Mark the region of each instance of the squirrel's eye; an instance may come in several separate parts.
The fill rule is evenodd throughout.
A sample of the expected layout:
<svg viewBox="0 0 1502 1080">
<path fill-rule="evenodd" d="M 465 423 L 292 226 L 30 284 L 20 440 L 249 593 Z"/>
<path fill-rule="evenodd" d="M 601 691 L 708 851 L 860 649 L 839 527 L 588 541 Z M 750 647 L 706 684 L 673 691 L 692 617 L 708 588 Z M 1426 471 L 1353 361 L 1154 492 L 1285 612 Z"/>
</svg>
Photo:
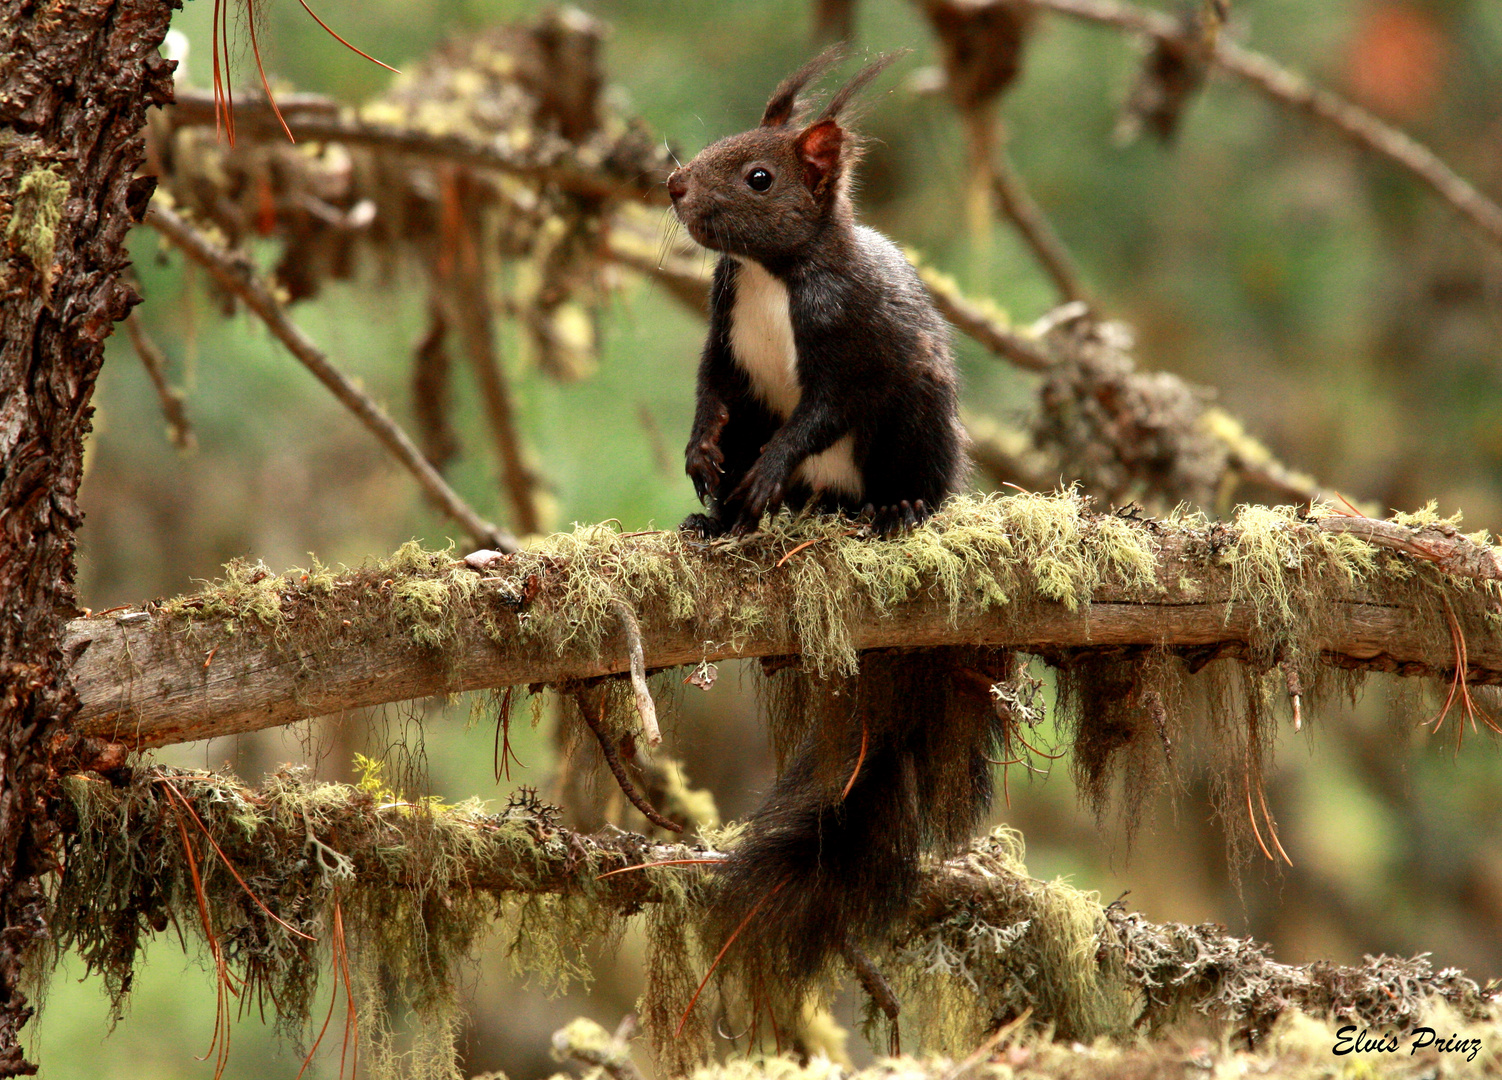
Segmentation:
<svg viewBox="0 0 1502 1080">
<path fill-rule="evenodd" d="M 769 189 L 773 181 L 773 174 L 765 168 L 757 167 L 747 175 L 746 182 L 754 191 L 763 192 Z"/>
</svg>

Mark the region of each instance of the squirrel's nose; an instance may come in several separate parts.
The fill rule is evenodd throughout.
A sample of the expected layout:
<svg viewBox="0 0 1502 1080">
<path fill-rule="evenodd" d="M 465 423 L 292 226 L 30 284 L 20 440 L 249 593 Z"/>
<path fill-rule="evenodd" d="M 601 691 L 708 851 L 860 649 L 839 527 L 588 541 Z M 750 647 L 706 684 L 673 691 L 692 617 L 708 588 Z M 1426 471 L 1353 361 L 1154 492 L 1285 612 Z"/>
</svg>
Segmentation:
<svg viewBox="0 0 1502 1080">
<path fill-rule="evenodd" d="M 667 189 L 671 199 L 676 203 L 688 190 L 688 183 L 683 168 L 678 168 L 670 175 L 667 181 Z"/>
</svg>

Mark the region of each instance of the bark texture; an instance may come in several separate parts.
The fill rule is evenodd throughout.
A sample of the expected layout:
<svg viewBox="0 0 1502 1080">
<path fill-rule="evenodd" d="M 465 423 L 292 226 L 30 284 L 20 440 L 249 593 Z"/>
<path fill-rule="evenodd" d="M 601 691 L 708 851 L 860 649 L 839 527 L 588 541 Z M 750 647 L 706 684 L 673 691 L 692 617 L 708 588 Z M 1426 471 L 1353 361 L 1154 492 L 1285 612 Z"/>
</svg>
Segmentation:
<svg viewBox="0 0 1502 1080">
<path fill-rule="evenodd" d="M 136 298 L 119 277 L 127 262 L 122 244 L 133 218 L 138 218 L 154 184 L 134 176 L 143 159 L 145 110 L 171 100 L 171 64 L 158 55 L 174 0 L 0 0 L 0 297 L 0 1076 L 32 1074 L 20 1043 L 20 1030 L 33 1011 L 18 986 L 25 950 L 45 932 L 40 876 L 53 867 L 57 832 L 45 805 L 55 739 L 78 708 L 60 646 L 65 619 L 74 612 L 75 532 L 82 520 L 76 500 L 104 340 Z"/>
</svg>

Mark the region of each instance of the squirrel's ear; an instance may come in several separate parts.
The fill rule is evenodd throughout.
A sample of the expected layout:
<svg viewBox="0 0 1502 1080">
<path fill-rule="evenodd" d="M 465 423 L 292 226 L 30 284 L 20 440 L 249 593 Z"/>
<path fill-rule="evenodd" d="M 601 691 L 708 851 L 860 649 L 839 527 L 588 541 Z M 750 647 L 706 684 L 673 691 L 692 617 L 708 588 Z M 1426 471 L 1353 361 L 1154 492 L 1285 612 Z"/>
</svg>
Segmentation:
<svg viewBox="0 0 1502 1080">
<path fill-rule="evenodd" d="M 835 120 L 822 120 L 803 131 L 796 139 L 796 151 L 804 167 L 804 182 L 811 192 L 817 192 L 837 169 L 844 140 L 844 132 Z"/>
</svg>

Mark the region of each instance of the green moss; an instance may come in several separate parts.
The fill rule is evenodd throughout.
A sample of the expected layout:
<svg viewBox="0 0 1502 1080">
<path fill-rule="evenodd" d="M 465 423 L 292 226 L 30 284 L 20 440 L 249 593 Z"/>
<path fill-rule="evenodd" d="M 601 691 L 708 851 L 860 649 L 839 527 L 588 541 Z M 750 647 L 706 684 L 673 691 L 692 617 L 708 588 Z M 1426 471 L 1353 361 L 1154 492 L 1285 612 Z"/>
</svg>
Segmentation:
<svg viewBox="0 0 1502 1080">
<path fill-rule="evenodd" d="M 32 169 L 23 176 L 12 201 L 12 215 L 6 229 L 7 240 L 29 258 L 36 270 L 50 281 L 65 204 L 71 190 L 70 183 L 60 175 L 55 166 L 48 165 Z"/>
</svg>

